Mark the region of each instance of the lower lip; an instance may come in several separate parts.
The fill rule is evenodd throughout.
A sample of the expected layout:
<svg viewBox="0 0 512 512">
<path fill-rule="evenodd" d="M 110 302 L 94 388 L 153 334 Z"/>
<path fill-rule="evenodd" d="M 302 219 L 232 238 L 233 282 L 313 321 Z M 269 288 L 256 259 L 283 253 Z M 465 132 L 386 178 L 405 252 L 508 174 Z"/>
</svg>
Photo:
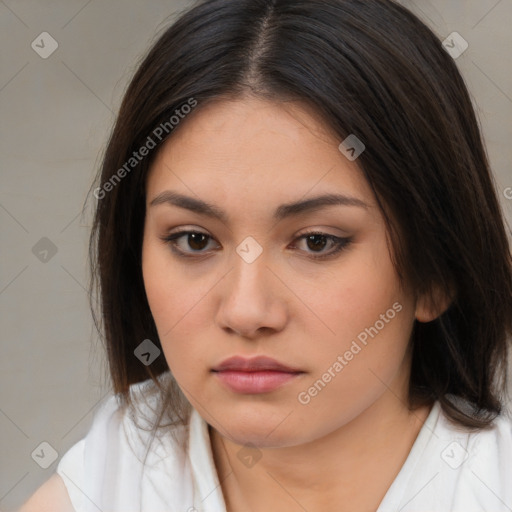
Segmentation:
<svg viewBox="0 0 512 512">
<path fill-rule="evenodd" d="M 292 373 L 276 371 L 257 371 L 253 372 L 237 371 L 227 371 L 222 371 L 214 372 L 223 384 L 224 384 L 234 392 L 251 394 L 263 393 L 272 391 L 280 387 L 300 375 L 302 373 Z"/>
</svg>

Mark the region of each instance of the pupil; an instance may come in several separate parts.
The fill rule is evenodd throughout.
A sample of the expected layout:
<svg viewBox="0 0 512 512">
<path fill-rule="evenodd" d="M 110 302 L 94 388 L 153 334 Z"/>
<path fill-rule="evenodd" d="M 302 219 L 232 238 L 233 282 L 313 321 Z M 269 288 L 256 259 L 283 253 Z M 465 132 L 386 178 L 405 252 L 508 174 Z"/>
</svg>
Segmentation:
<svg viewBox="0 0 512 512">
<path fill-rule="evenodd" d="M 325 237 L 322 235 L 310 235 L 308 238 L 308 247 L 311 249 L 323 249 L 324 246 L 325 248 L 326 241 Z M 313 243 L 313 246 L 310 245 L 309 242 L 313 242 L 314 238 L 315 240 L 316 238 L 317 242 Z M 319 243 L 318 244 L 318 239 L 321 239 L 323 243 Z"/>
<path fill-rule="evenodd" d="M 201 237 L 205 238 L 207 237 L 203 234 L 197 233 L 190 233 L 189 236 L 189 245 L 192 249 L 196 250 L 200 250 L 204 248 L 204 244 L 201 244 L 197 239 Z M 195 246 L 195 244 L 199 244 L 199 247 Z"/>
</svg>

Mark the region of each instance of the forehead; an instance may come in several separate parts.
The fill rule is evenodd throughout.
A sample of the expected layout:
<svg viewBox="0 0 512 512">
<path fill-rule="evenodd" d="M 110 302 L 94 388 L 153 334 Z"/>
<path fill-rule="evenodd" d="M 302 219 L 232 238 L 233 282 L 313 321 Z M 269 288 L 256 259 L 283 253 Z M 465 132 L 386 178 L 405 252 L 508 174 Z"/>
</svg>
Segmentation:
<svg viewBox="0 0 512 512">
<path fill-rule="evenodd" d="M 283 202 L 305 196 L 336 192 L 359 197 L 366 202 L 371 202 L 371 192 L 356 161 L 350 161 L 337 149 L 341 141 L 325 125 L 319 117 L 306 105 L 294 102 L 277 103 L 255 98 L 215 101 L 203 106 L 198 106 L 182 123 L 160 149 L 148 176 L 147 187 L 148 201 L 163 190 L 170 188 L 187 193 L 231 203 L 249 201 L 265 204 L 274 199 Z"/>
</svg>

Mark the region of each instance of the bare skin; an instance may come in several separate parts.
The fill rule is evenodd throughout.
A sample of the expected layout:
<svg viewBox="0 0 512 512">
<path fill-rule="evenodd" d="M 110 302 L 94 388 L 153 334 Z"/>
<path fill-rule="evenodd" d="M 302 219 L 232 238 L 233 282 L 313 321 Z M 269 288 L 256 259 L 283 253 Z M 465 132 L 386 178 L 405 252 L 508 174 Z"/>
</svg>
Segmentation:
<svg viewBox="0 0 512 512">
<path fill-rule="evenodd" d="M 212 450 L 229 512 L 318 511 L 374 512 L 403 464 L 430 408 L 408 411 L 406 399 L 410 368 L 409 340 L 415 321 L 431 321 L 449 305 L 441 300 L 435 311 L 399 282 L 387 244 L 385 224 L 371 190 L 356 162 L 347 160 L 338 149 L 339 141 L 312 112 L 297 103 L 283 105 L 251 98 L 235 101 L 220 101 L 199 109 L 187 118 L 159 152 L 147 179 L 147 197 L 142 259 L 145 288 L 167 363 L 188 400 L 211 426 Z M 263 393 L 240 393 L 226 387 L 211 369 L 234 354 L 248 358 L 264 354 L 303 372 L 277 389 Z M 341 194 L 356 199 L 348 204 L 327 206 L 276 221 L 271 214 L 281 205 L 328 193 Z M 158 195 L 170 190 L 208 202 L 225 211 L 228 219 L 215 219 L 166 202 L 151 204 Z M 341 251 L 323 260 L 313 260 L 318 251 L 300 236 L 313 231 L 350 240 Z M 364 330 L 377 325 L 379 331 L 335 373 L 332 369 L 337 357 L 347 353 Z M 176 241 L 175 252 L 165 237 L 188 229 L 208 235 L 203 247 L 190 246 L 188 234 Z M 235 249 L 250 235 L 263 251 L 255 260 L 248 264 Z M 261 458 L 249 469 L 236 455 L 247 443 L 255 447 Z M 320 392 L 307 392 L 313 384 L 330 370 L 330 380 Z M 320 253 L 332 254 L 332 244 L 328 241 Z"/>
<path fill-rule="evenodd" d="M 18 510 L 18 512 L 75 512 L 65 485 L 60 475 L 55 473 L 42 485 L 31 496 Z"/>
<path fill-rule="evenodd" d="M 401 407 L 392 393 L 386 393 L 385 397 L 351 422 L 331 435 L 297 449 L 272 449 L 262 450 L 262 457 L 252 468 L 246 465 L 237 457 L 240 446 L 225 439 L 216 431 L 211 429 L 212 444 L 215 462 L 228 512 L 248 511 L 257 512 L 285 510 L 292 512 L 314 511 L 361 512 L 372 512 L 376 510 L 406 459 L 419 431 L 430 411 L 429 407 L 420 408 L 410 414 Z"/>
</svg>

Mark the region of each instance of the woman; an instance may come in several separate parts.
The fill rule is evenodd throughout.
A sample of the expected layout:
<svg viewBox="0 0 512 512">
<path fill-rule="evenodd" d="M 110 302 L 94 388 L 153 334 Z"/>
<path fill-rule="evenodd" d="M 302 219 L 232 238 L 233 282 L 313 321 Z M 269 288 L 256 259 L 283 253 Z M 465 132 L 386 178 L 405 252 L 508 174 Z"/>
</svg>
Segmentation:
<svg viewBox="0 0 512 512">
<path fill-rule="evenodd" d="M 181 16 L 154 45 L 139 68 L 126 92 L 94 192 L 97 203 L 90 253 L 102 300 L 101 318 L 115 394 L 100 409 L 87 436 L 65 453 L 54 476 L 26 503 L 23 510 L 172 511 L 442 511 L 510 510 L 512 506 L 512 424 L 504 414 L 507 351 L 512 329 L 512 276 L 510 251 L 483 144 L 466 87 L 454 63 L 433 33 L 406 9 L 388 0 L 211 0 L 200 3 Z"/>
</svg>

